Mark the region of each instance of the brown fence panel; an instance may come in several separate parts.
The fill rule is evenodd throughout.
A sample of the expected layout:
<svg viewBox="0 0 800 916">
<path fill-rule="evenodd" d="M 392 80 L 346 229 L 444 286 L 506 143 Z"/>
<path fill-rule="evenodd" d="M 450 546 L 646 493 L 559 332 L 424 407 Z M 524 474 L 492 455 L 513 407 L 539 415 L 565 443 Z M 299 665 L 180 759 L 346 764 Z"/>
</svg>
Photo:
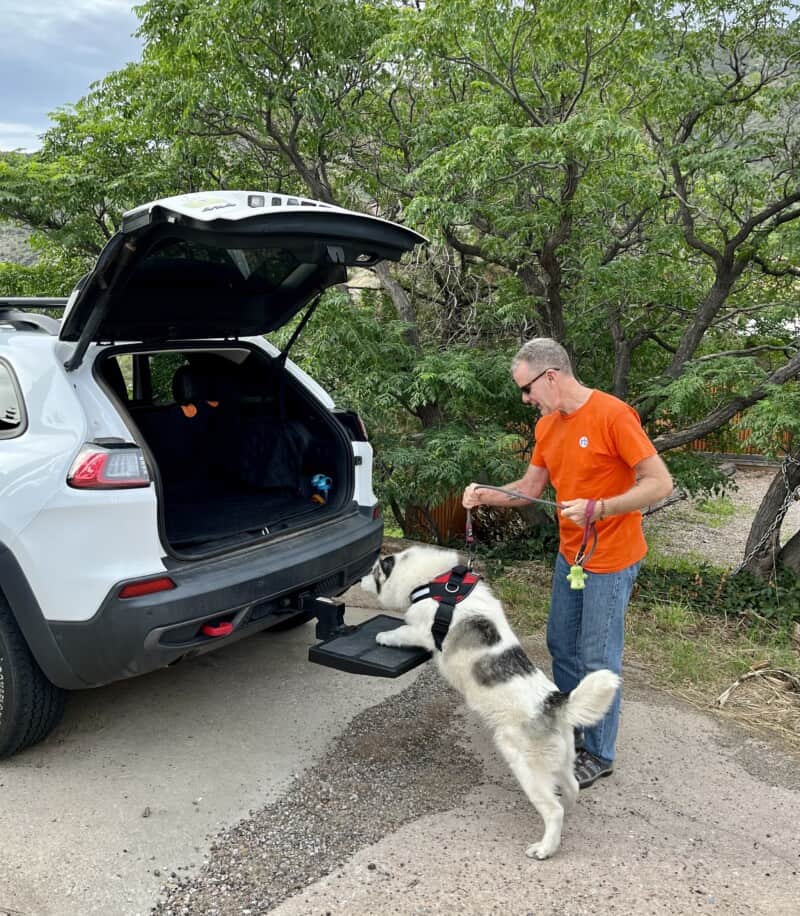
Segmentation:
<svg viewBox="0 0 800 916">
<path fill-rule="evenodd" d="M 406 517 L 409 536 L 427 540 L 439 540 L 444 543 L 464 536 L 466 523 L 466 511 L 461 503 L 461 494 L 453 494 L 440 504 L 424 509 L 413 507 L 407 508 Z"/>
</svg>

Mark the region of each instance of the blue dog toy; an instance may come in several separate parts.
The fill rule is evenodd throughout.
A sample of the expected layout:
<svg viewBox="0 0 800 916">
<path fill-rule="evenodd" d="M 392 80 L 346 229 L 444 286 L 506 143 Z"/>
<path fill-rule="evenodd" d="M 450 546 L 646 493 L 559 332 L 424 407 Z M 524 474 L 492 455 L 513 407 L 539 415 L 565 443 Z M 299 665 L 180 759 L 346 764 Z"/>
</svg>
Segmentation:
<svg viewBox="0 0 800 916">
<path fill-rule="evenodd" d="M 311 480 L 311 485 L 316 491 L 311 500 L 323 504 L 327 502 L 328 494 L 332 486 L 332 479 L 326 475 L 320 474 L 315 474 Z"/>
</svg>

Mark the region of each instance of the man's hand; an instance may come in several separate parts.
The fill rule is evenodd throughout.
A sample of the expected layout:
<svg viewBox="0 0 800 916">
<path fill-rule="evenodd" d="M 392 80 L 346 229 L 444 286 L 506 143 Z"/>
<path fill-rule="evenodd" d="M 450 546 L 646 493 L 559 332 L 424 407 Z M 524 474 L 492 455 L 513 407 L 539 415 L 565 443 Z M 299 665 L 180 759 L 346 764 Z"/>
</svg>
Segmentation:
<svg viewBox="0 0 800 916">
<path fill-rule="evenodd" d="M 586 520 L 586 514 L 589 500 L 583 499 L 566 500 L 561 511 L 561 515 L 581 527 L 585 526 Z M 600 510 L 600 501 L 596 501 L 590 521 L 595 521 L 598 519 Z"/>
<path fill-rule="evenodd" d="M 462 498 L 462 504 L 466 509 L 471 509 L 481 505 L 480 499 L 478 493 L 479 484 L 475 483 L 472 483 L 465 488 Z"/>
</svg>

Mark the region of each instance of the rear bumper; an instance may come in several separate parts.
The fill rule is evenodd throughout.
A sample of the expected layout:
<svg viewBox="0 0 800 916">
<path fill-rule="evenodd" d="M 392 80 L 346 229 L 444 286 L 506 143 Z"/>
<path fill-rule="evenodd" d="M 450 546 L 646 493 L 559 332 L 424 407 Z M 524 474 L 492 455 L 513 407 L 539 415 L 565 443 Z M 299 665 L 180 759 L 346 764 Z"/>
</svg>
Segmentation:
<svg viewBox="0 0 800 916">
<path fill-rule="evenodd" d="M 70 689 L 98 685 L 138 675 L 167 665 L 183 657 L 205 653 L 275 624 L 307 597 L 339 595 L 371 569 L 382 542 L 383 522 L 372 518 L 371 510 L 360 510 L 325 526 L 236 555 L 204 562 L 176 563 L 166 570 L 177 586 L 174 590 L 128 599 L 117 598 L 124 581 L 116 584 L 95 616 L 87 622 L 49 622 L 49 630 L 62 658 L 75 677 L 67 678 L 63 671 L 44 671 L 55 684 Z M 200 632 L 204 624 L 232 623 L 230 635 L 212 638 Z"/>
</svg>

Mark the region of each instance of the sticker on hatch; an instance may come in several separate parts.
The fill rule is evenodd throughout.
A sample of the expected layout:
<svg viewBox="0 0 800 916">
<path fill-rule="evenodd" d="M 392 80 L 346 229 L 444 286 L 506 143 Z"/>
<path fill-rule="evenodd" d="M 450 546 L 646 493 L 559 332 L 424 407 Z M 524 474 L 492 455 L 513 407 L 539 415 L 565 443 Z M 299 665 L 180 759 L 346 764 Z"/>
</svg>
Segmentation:
<svg viewBox="0 0 800 916">
<path fill-rule="evenodd" d="M 219 197 L 202 197 L 202 198 L 183 201 L 180 203 L 188 209 L 200 209 L 204 212 L 214 210 L 233 207 L 237 204 Z"/>
</svg>

